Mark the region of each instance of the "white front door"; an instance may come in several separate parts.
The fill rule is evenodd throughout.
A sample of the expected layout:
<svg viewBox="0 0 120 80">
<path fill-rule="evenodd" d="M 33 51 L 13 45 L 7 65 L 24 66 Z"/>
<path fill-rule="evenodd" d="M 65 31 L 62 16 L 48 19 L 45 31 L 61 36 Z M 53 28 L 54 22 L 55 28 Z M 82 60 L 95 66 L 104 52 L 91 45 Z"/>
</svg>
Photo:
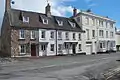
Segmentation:
<svg viewBox="0 0 120 80">
<path fill-rule="evenodd" d="M 43 44 L 42 43 L 41 48 L 42 54 L 43 56 L 47 56 L 47 45 Z"/>
<path fill-rule="evenodd" d="M 91 55 L 92 53 L 92 46 L 90 45 L 86 45 L 86 55 Z"/>
</svg>

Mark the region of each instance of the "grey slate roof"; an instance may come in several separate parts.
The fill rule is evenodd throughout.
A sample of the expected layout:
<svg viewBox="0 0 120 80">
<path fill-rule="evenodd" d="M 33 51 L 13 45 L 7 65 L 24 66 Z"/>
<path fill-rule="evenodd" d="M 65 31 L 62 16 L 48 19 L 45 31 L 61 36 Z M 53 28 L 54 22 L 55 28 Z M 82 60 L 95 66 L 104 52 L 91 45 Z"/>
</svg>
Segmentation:
<svg viewBox="0 0 120 80">
<path fill-rule="evenodd" d="M 10 25 L 16 28 L 27 28 L 31 29 L 35 28 L 33 29 L 39 29 L 37 28 L 42 29 L 51 29 L 58 30 L 73 31 L 80 32 L 84 32 L 81 28 L 75 21 L 74 19 L 70 18 L 55 16 L 52 15 L 51 17 L 47 17 L 46 14 L 33 12 L 28 11 L 18 10 L 12 9 L 11 11 L 11 15 L 10 20 L 12 24 Z M 22 16 L 29 17 L 29 23 L 24 23 L 22 20 Z M 56 20 L 64 21 L 63 22 L 63 26 L 59 26 Z M 42 20 L 43 18 L 46 19 L 48 19 L 48 24 L 43 24 Z M 70 25 L 69 21 L 70 21 L 76 24 L 76 27 L 74 28 Z"/>
</svg>

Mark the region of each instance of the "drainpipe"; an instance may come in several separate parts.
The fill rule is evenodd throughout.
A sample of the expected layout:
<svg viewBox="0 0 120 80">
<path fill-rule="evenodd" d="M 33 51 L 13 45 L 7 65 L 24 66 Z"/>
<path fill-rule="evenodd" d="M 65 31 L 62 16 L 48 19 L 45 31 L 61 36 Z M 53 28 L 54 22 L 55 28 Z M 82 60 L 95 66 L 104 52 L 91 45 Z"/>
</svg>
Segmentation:
<svg viewBox="0 0 120 80">
<path fill-rule="evenodd" d="M 56 32 L 56 40 L 55 38 L 56 42 L 56 57 L 57 55 L 57 29 Z"/>
</svg>

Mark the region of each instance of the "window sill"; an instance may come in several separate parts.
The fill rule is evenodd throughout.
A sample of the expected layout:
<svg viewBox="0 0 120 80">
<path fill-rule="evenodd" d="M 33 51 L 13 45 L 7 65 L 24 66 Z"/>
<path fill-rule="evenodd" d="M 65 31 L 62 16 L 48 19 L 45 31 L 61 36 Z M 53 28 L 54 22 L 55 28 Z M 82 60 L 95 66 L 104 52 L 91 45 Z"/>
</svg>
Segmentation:
<svg viewBox="0 0 120 80">
<path fill-rule="evenodd" d="M 61 51 L 57 51 L 60 53 L 62 53 L 62 50 L 59 50 Z"/>
<path fill-rule="evenodd" d="M 39 40 L 46 40 L 46 38 L 42 38 Z"/>
<path fill-rule="evenodd" d="M 66 39 L 64 40 L 68 40 L 70 39 Z"/>
<path fill-rule="evenodd" d="M 26 55 L 26 53 L 21 53 L 18 55 L 22 55 L 20 56 L 25 55 Z"/>
<path fill-rule="evenodd" d="M 61 40 L 63 39 L 59 39 L 57 40 Z"/>
<path fill-rule="evenodd" d="M 75 40 L 77 39 L 72 39 Z"/>
<path fill-rule="evenodd" d="M 54 38 L 50 38 L 49 40 L 56 40 Z"/>
<path fill-rule="evenodd" d="M 78 50 L 80 52 L 83 50 Z"/>
<path fill-rule="evenodd" d="M 35 38 L 31 38 L 30 40 L 37 40 Z"/>
<path fill-rule="evenodd" d="M 25 40 L 25 38 L 20 38 L 17 40 Z"/>
<path fill-rule="evenodd" d="M 104 38 L 104 36 L 99 36 L 99 38 Z"/>
<path fill-rule="evenodd" d="M 50 52 L 54 52 L 56 51 L 52 51 Z"/>
</svg>

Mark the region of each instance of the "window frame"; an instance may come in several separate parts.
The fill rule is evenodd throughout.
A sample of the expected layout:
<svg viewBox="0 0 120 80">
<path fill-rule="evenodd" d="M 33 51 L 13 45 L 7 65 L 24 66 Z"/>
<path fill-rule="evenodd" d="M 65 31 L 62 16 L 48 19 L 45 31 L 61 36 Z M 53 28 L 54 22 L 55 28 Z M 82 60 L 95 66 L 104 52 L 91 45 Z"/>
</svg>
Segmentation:
<svg viewBox="0 0 120 80">
<path fill-rule="evenodd" d="M 23 22 L 25 23 L 29 23 L 29 17 L 27 17 L 23 16 Z"/>
<path fill-rule="evenodd" d="M 36 38 L 36 34 L 34 30 L 31 30 L 31 39 L 35 39 Z M 34 37 L 33 38 L 33 36 L 34 36 Z"/>
<path fill-rule="evenodd" d="M 69 32 L 65 32 L 65 36 L 66 40 L 69 40 Z"/>
<path fill-rule="evenodd" d="M 104 37 L 104 30 L 99 30 L 99 35 L 100 37 Z"/>
<path fill-rule="evenodd" d="M 78 44 L 78 50 L 81 51 L 82 51 L 82 47 L 81 44 Z"/>
<path fill-rule="evenodd" d="M 41 38 L 44 39 L 46 38 L 46 31 L 41 31 Z M 44 33 L 44 34 L 43 35 L 43 33 Z"/>
<path fill-rule="evenodd" d="M 81 33 L 78 34 L 78 39 L 81 40 Z"/>
<path fill-rule="evenodd" d="M 58 51 L 62 51 L 62 47 L 63 45 L 62 44 L 58 44 Z"/>
<path fill-rule="evenodd" d="M 75 18 L 77 19 L 77 22 L 80 22 L 81 21 L 80 17 Z"/>
<path fill-rule="evenodd" d="M 63 26 L 63 21 L 57 20 L 57 22 L 59 26 Z"/>
<path fill-rule="evenodd" d="M 56 32 L 52 31 L 50 33 L 50 39 L 54 39 L 55 37 L 55 33 Z"/>
<path fill-rule="evenodd" d="M 76 40 L 76 33 L 73 33 L 73 40 Z"/>
<path fill-rule="evenodd" d="M 87 29 L 86 28 L 86 33 L 87 37 L 86 35 L 88 41 L 89 39 L 90 41 L 89 31 L 91 30 Z"/>
<path fill-rule="evenodd" d="M 61 40 L 62 40 L 62 32 L 60 31 L 58 31 L 58 39 Z"/>
<path fill-rule="evenodd" d="M 20 44 L 19 47 L 20 55 L 22 55 L 26 54 L 26 45 L 24 44 Z"/>
<path fill-rule="evenodd" d="M 25 30 L 24 29 L 20 29 L 19 32 L 19 39 L 25 39 Z"/>
<path fill-rule="evenodd" d="M 89 25 L 89 17 L 87 15 L 85 18 L 85 24 Z"/>
<path fill-rule="evenodd" d="M 95 38 L 95 30 L 92 30 L 92 38 Z"/>
<path fill-rule="evenodd" d="M 53 51 L 53 53 L 55 49 L 53 48 L 55 48 L 54 44 L 51 44 L 50 47 L 50 51 Z"/>
<path fill-rule="evenodd" d="M 106 38 L 108 38 L 108 31 L 106 31 Z"/>
<path fill-rule="evenodd" d="M 43 23 L 44 24 L 48 24 L 48 19 L 42 19 Z"/>
</svg>

